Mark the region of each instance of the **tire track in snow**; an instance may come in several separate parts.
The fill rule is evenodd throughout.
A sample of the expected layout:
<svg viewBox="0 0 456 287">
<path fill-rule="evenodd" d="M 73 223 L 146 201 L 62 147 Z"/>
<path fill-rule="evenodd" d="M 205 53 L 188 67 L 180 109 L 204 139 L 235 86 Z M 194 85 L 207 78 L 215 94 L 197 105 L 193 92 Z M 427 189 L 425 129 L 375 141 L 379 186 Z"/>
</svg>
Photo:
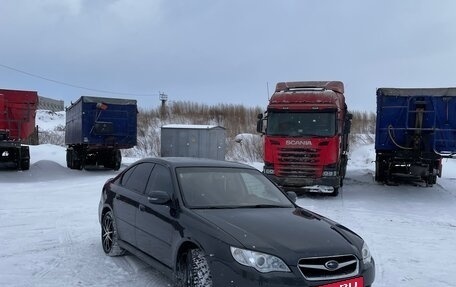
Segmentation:
<svg viewBox="0 0 456 287">
<path fill-rule="evenodd" d="M 147 287 L 168 286 L 172 286 L 171 281 L 164 275 L 146 263 L 137 258 L 132 255 L 125 255 L 125 256 L 113 258 L 115 263 L 118 268 L 128 273 L 128 280 L 139 283 L 141 287 L 142 286 Z"/>
</svg>

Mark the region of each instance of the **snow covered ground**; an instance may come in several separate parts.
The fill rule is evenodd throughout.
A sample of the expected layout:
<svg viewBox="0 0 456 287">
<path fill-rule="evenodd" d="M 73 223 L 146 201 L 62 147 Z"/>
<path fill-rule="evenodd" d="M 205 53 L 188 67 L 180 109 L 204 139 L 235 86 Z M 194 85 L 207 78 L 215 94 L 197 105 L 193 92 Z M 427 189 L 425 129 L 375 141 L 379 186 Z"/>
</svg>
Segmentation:
<svg viewBox="0 0 456 287">
<path fill-rule="evenodd" d="M 132 255 L 117 258 L 104 256 L 100 242 L 100 230 L 97 214 L 98 203 L 102 185 L 109 178 L 115 176 L 117 172 L 99 169 L 79 171 L 66 169 L 65 148 L 52 145 L 31 146 L 31 168 L 27 171 L 0 171 L 0 286 L 171 286 L 171 281 Z M 433 187 L 420 187 L 411 185 L 391 186 L 379 185 L 373 181 L 373 145 L 362 145 L 353 149 L 345 185 L 338 197 L 308 195 L 298 198 L 298 204 L 338 221 L 358 233 L 366 240 L 377 263 L 376 287 L 418 286 L 456 286 L 456 187 L 456 159 L 444 162 L 444 174 Z M 124 164 L 131 163 L 136 159 L 126 158 Z M 260 163 L 252 163 L 255 167 L 261 167 Z"/>
</svg>

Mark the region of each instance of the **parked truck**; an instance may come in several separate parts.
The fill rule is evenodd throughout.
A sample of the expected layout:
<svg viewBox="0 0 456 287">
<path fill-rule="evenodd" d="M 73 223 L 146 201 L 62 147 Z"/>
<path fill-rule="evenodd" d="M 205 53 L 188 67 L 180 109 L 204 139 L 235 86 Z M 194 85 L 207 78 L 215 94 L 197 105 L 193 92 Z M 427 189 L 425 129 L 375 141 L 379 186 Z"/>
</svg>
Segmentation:
<svg viewBox="0 0 456 287">
<path fill-rule="evenodd" d="M 442 158 L 451 157 L 456 153 L 456 88 L 411 88 L 407 89 L 393 88 L 378 88 L 377 93 L 377 111 L 375 144 L 376 158 L 375 181 L 389 183 L 405 179 L 424 182 L 428 185 L 435 184 L 437 177 L 441 177 L 442 171 Z"/>
<path fill-rule="evenodd" d="M 6 168 L 16 168 L 19 170 L 28 170 L 30 167 L 30 157 L 29 146 L 22 144 L 27 142 L 29 138 L 35 132 L 35 118 L 38 101 L 38 95 L 36 91 L 28 91 L 0 89 L 0 166 Z"/>
<path fill-rule="evenodd" d="M 136 100 L 99 97 L 83 96 L 75 102 L 71 104 L 66 110 L 65 144 L 67 145 L 66 156 L 67 166 L 72 169 L 82 169 L 88 166 L 103 166 L 106 168 L 117 170 L 120 168 L 122 158 L 120 149 L 126 149 L 134 147 L 137 142 L 137 105 Z"/>
<path fill-rule="evenodd" d="M 275 91 L 271 97 L 265 113 L 258 116 L 257 131 L 263 134 L 264 140 L 264 173 L 281 187 L 290 190 L 329 193 L 333 195 L 337 195 L 345 177 L 348 158 L 348 137 L 350 130 L 352 114 L 348 113 L 344 95 L 344 84 L 339 81 L 312 81 L 310 82 L 283 82 L 277 83 Z"/>
</svg>

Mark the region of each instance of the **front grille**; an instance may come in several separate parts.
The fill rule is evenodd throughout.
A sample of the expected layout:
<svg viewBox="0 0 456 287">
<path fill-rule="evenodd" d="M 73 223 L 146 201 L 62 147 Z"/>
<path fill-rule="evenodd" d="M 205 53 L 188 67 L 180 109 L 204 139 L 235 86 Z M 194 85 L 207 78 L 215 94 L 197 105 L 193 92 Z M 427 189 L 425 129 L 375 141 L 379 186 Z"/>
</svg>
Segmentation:
<svg viewBox="0 0 456 287">
<path fill-rule="evenodd" d="M 359 269 L 359 260 L 353 255 L 340 255 L 342 256 L 319 257 L 305 258 L 300 260 L 298 264 L 299 269 L 304 277 L 309 281 L 320 280 L 327 280 L 347 278 L 353 276 L 358 275 Z M 334 268 L 327 268 L 328 264 L 329 266 Z M 335 261 L 338 264 L 334 264 Z"/>
<path fill-rule="evenodd" d="M 277 167 L 279 176 L 296 177 L 302 177 L 313 178 L 317 177 L 317 172 L 320 168 L 320 150 L 313 148 L 279 148 L 277 152 L 278 158 Z"/>
</svg>

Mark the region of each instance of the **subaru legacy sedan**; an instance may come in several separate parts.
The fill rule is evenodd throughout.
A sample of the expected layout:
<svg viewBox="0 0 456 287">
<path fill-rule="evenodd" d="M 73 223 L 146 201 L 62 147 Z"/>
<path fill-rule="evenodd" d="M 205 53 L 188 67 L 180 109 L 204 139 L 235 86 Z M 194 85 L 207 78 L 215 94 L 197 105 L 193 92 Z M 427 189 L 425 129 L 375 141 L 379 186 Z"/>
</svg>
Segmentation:
<svg viewBox="0 0 456 287">
<path fill-rule="evenodd" d="M 99 216 L 101 227 L 101 241 L 104 252 L 110 256 L 119 256 L 128 251 L 171 277 L 175 282 L 175 286 L 278 286 L 311 286 L 338 287 L 345 286 L 356 287 L 369 286 L 373 283 L 375 275 L 375 263 L 366 244 L 361 237 L 338 223 L 296 205 L 294 193 L 285 193 L 256 169 L 246 165 L 232 162 L 186 158 L 151 158 L 137 161 L 104 185 L 99 206 Z"/>
</svg>

